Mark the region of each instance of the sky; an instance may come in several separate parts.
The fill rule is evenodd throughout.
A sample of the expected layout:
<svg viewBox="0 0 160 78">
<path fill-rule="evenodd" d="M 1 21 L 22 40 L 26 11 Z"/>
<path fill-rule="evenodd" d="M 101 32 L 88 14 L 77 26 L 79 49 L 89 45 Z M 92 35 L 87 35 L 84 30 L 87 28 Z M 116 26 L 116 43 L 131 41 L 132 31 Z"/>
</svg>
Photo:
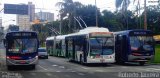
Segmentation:
<svg viewBox="0 0 160 78">
<path fill-rule="evenodd" d="M 40 12 L 40 10 L 39 8 L 43 8 L 45 9 L 41 9 L 42 12 L 50 12 L 55 14 L 56 20 L 57 18 L 59 8 L 55 6 L 56 3 L 61 1 L 63 0 L 1 0 L 0 5 L 0 9 L 2 9 L 4 4 L 6 3 L 11 4 L 22 4 L 20 3 L 27 4 L 29 2 L 33 2 L 31 3 L 35 4 L 36 9 L 37 7 L 36 12 Z M 97 4 L 97 7 L 100 8 L 101 11 L 105 9 L 112 11 L 112 12 L 115 11 L 116 7 L 115 9 L 115 0 L 96 0 Z M 2 13 L 1 11 L 0 16 L 2 19 L 2 23 L 4 27 L 10 24 L 16 24 L 16 21 L 10 21 L 12 20 L 16 20 L 16 15 L 12 14 L 3 14 L 3 11 Z M 87 5 L 90 4 L 95 5 L 95 0 L 74 0 L 72 1 L 77 1 L 82 3 L 83 4 Z M 143 5 L 143 0 L 141 0 L 141 4 Z M 129 7 L 132 8 L 134 7 Z"/>
<path fill-rule="evenodd" d="M 58 12 L 59 8 L 55 6 L 56 3 L 61 1 L 63 0 L 1 0 L 0 5 L 1 3 L 0 8 L 1 9 L 3 8 L 5 3 L 14 4 L 22 4 L 20 3 L 27 4 L 29 2 L 31 2 L 36 5 L 34 6 L 37 8 L 36 11 L 36 12 L 40 12 L 40 10 L 42 10 L 42 12 L 51 12 L 55 14 L 55 19 L 57 19 Z M 112 10 L 114 11 L 115 9 L 114 0 L 96 0 L 97 4 L 97 7 L 101 9 L 99 10 L 105 9 Z M 12 14 L 3 14 L 3 12 L 1 12 L 0 17 L 2 17 L 2 22 L 3 26 L 6 26 L 10 24 L 16 24 L 16 21 L 12 21 L 12 20 L 16 20 L 16 15 Z M 75 1 L 81 2 L 81 3 L 86 5 L 90 4 L 95 5 L 95 0 L 72 0 Z M 45 9 L 38 9 L 40 8 L 44 8 Z"/>
</svg>

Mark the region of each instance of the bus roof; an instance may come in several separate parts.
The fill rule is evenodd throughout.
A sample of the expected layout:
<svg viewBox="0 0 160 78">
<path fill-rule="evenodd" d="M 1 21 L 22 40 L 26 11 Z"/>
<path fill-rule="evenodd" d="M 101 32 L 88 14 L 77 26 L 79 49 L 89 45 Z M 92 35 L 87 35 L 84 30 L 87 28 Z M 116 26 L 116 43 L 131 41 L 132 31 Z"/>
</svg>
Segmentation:
<svg viewBox="0 0 160 78">
<path fill-rule="evenodd" d="M 60 35 L 56 36 L 56 39 L 66 39 L 64 38 L 68 35 Z"/>
<path fill-rule="evenodd" d="M 127 30 L 115 32 L 112 33 L 117 34 L 128 34 L 133 31 L 147 31 L 151 32 L 151 30 L 147 30 L 139 29 L 136 29 L 132 30 Z"/>
<path fill-rule="evenodd" d="M 109 32 L 108 28 L 100 27 L 88 27 L 84 29 L 83 29 L 78 32 L 65 35 L 60 35 L 52 37 L 54 36 L 50 37 L 49 37 L 45 40 L 54 40 L 55 38 L 53 37 L 56 37 L 56 39 L 65 39 L 65 37 L 79 35 L 83 35 L 95 32 Z"/>
<path fill-rule="evenodd" d="M 11 31 L 6 33 L 21 33 L 26 32 L 37 33 L 34 31 Z"/>
<path fill-rule="evenodd" d="M 50 36 L 52 37 L 47 37 L 46 40 L 53 40 L 55 36 Z"/>
<path fill-rule="evenodd" d="M 22 38 L 27 37 L 36 37 L 37 39 L 37 32 L 33 31 L 10 31 L 12 32 L 7 32 L 5 35 L 5 37 L 6 39 L 12 37 L 19 38 L 21 38 L 24 37 Z"/>
<path fill-rule="evenodd" d="M 98 27 L 87 27 L 87 28 L 80 30 L 78 33 L 86 34 L 94 32 L 109 32 L 108 28 Z"/>
<path fill-rule="evenodd" d="M 100 32 L 109 32 L 108 28 L 98 27 L 88 27 L 84 29 L 83 29 L 78 32 L 70 34 L 69 34 L 65 37 L 70 36 L 79 35 L 83 35 L 91 33 Z"/>
</svg>

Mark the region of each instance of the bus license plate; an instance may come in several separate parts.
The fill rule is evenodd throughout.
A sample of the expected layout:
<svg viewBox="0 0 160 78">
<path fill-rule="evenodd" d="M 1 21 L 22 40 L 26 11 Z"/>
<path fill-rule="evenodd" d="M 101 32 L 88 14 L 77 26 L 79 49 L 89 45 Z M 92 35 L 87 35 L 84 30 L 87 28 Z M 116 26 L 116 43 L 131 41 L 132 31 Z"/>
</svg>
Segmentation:
<svg viewBox="0 0 160 78">
<path fill-rule="evenodd" d="M 21 65 L 22 64 L 28 63 L 25 61 L 20 61 Z"/>
<path fill-rule="evenodd" d="M 100 62 L 105 62 L 105 59 L 100 59 Z"/>
</svg>

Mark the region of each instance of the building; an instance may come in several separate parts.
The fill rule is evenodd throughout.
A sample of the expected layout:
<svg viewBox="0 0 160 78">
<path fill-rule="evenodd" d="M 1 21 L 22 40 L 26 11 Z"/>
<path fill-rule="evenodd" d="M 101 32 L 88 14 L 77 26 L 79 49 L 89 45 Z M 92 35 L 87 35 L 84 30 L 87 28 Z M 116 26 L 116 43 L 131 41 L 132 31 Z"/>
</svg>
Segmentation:
<svg viewBox="0 0 160 78">
<path fill-rule="evenodd" d="M 19 27 L 19 30 L 30 30 L 30 26 L 31 26 L 30 22 L 30 18 L 29 15 L 17 15 L 17 23 Z"/>
<path fill-rule="evenodd" d="M 0 18 L 0 32 L 3 32 L 2 22 L 2 18 Z"/>
<path fill-rule="evenodd" d="M 30 30 L 31 24 L 35 19 L 35 6 L 36 5 L 32 4 L 32 2 L 28 2 L 27 6 L 28 4 L 28 15 L 17 15 L 17 25 L 19 26 L 19 30 Z"/>
<path fill-rule="evenodd" d="M 28 14 L 30 18 L 30 22 L 33 22 L 35 19 L 35 5 L 31 3 L 33 2 L 28 2 Z"/>
<path fill-rule="evenodd" d="M 2 25 L 2 18 L 0 18 L 0 44 L 1 44 L 4 34 L 2 33 L 4 33 Z"/>
<path fill-rule="evenodd" d="M 48 21 L 49 22 L 54 21 L 54 13 L 46 12 L 40 12 L 36 13 L 36 18 L 41 20 L 42 21 Z"/>
<path fill-rule="evenodd" d="M 2 18 L 0 18 L 0 27 L 2 27 Z"/>
</svg>

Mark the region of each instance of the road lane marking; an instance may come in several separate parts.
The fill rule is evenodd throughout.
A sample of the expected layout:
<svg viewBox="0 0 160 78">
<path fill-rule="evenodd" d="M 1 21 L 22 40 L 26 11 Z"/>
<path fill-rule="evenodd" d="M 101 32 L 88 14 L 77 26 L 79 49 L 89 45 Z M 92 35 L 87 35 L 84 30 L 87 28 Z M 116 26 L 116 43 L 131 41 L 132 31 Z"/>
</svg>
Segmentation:
<svg viewBox="0 0 160 78">
<path fill-rule="evenodd" d="M 75 71 L 70 71 L 73 72 L 77 72 Z"/>
<path fill-rule="evenodd" d="M 45 70 L 48 70 L 40 65 L 38 65 L 39 67 Z"/>
<path fill-rule="evenodd" d="M 87 70 L 88 69 L 90 68 L 84 67 L 80 67 Z"/>
<path fill-rule="evenodd" d="M 73 69 L 67 69 L 69 71 Z"/>
<path fill-rule="evenodd" d="M 63 66 L 59 66 L 59 68 L 64 68 L 62 69 L 66 68 Z"/>
<path fill-rule="evenodd" d="M 59 66 L 57 65 L 51 65 L 55 67 L 55 66 Z"/>
<path fill-rule="evenodd" d="M 83 76 L 86 74 L 80 73 L 77 74 Z"/>
<path fill-rule="evenodd" d="M 62 72 L 60 71 L 55 71 L 58 72 Z"/>
<path fill-rule="evenodd" d="M 95 70 L 98 72 L 105 72 L 102 70 Z"/>
<path fill-rule="evenodd" d="M 152 71 L 155 70 L 160 70 L 160 69 L 154 68 L 146 68 L 151 71 L 152 69 Z"/>
</svg>

